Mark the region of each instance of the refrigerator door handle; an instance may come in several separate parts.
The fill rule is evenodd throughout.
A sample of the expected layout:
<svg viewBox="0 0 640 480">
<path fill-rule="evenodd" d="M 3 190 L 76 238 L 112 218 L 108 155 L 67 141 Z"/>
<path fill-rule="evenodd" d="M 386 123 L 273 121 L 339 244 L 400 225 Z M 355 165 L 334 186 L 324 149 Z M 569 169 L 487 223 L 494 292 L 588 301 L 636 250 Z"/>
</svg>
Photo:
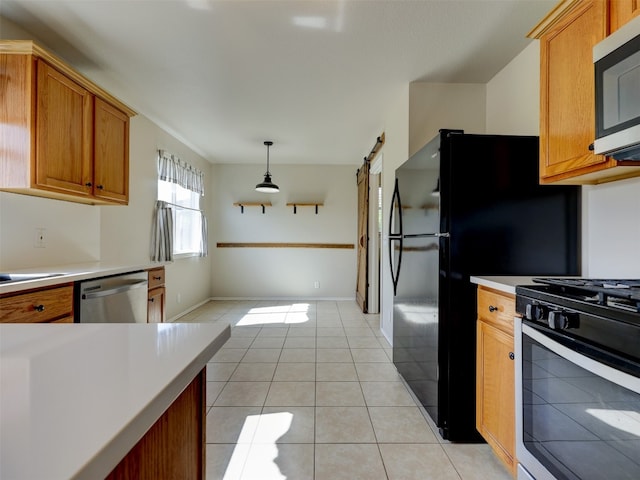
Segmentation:
<svg viewBox="0 0 640 480">
<path fill-rule="evenodd" d="M 390 270 L 393 284 L 394 296 L 396 296 L 401 264 L 402 257 L 403 243 L 402 237 L 391 239 L 389 241 L 389 254 Z M 395 243 L 393 242 L 398 242 L 398 247 L 399 251 L 397 263 L 394 270 L 394 253 L 393 251 Z"/>
<path fill-rule="evenodd" d="M 389 257 L 390 271 L 393 283 L 394 295 L 395 296 L 397 292 L 397 287 L 399 278 L 402 255 L 403 238 L 402 207 L 399 191 L 398 179 L 396 177 L 394 191 L 392 198 L 389 222 Z M 398 242 L 399 253 L 397 263 L 394 268 L 394 242 Z M 394 222 L 394 212 L 397 207 L 398 226 L 400 231 L 396 232 L 393 232 Z"/>
<path fill-rule="evenodd" d="M 402 205 L 400 197 L 399 190 L 398 179 L 396 179 L 391 204 L 389 222 L 389 238 L 396 237 L 401 237 L 403 234 L 402 209 Z M 394 233 L 393 229 L 394 211 L 397 205 L 398 217 L 398 225 L 399 231 Z"/>
<path fill-rule="evenodd" d="M 447 238 L 451 237 L 449 233 L 433 233 L 425 234 L 427 233 L 423 234 L 411 234 L 403 235 L 402 238 L 431 238 L 429 237 L 437 238 L 442 237 Z"/>
</svg>

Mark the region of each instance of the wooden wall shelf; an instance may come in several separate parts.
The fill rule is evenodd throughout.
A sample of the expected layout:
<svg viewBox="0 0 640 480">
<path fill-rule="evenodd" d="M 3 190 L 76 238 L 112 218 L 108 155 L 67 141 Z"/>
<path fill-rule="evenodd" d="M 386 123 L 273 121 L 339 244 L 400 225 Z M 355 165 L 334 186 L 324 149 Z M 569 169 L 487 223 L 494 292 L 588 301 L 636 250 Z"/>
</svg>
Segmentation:
<svg viewBox="0 0 640 480">
<path fill-rule="evenodd" d="M 237 202 L 233 204 L 235 206 L 239 206 L 241 210 L 241 213 L 244 213 L 244 207 L 248 207 L 255 206 L 262 207 L 262 212 L 264 215 L 265 211 L 265 207 L 270 207 L 272 206 L 271 202 Z"/>
<path fill-rule="evenodd" d="M 318 214 L 318 207 L 325 205 L 322 203 L 303 203 L 291 202 L 286 204 L 288 206 L 292 206 L 293 208 L 293 213 L 296 214 L 297 212 L 297 207 L 315 207 L 315 213 Z"/>
<path fill-rule="evenodd" d="M 326 243 L 243 243 L 221 242 L 216 244 L 218 248 L 312 248 L 335 249 L 354 249 L 356 245 L 352 244 Z"/>
</svg>

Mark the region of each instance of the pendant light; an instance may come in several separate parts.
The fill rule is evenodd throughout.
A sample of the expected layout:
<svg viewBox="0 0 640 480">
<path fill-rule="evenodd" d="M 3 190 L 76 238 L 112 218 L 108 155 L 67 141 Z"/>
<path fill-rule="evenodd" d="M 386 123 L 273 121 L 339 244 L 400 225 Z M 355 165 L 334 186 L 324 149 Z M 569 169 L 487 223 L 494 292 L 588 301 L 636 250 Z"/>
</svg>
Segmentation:
<svg viewBox="0 0 640 480">
<path fill-rule="evenodd" d="M 264 176 L 264 181 L 256 185 L 255 190 L 259 192 L 266 193 L 279 193 L 279 187 L 271 181 L 271 175 L 269 171 L 269 147 L 274 143 L 271 141 L 265 141 L 264 144 L 267 148 L 267 168 L 266 172 Z"/>
</svg>

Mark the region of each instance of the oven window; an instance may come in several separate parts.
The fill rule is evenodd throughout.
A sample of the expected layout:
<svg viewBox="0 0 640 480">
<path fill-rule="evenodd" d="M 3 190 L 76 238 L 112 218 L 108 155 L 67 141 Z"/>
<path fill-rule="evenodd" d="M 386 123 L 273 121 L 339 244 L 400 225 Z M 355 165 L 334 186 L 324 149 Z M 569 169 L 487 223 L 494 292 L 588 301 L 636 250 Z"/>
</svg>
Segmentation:
<svg viewBox="0 0 640 480">
<path fill-rule="evenodd" d="M 522 335 L 523 385 L 523 439 L 525 446 L 557 479 L 594 480 L 640 479 L 640 394 L 625 388 L 586 370 L 558 355 L 528 336 Z"/>
</svg>

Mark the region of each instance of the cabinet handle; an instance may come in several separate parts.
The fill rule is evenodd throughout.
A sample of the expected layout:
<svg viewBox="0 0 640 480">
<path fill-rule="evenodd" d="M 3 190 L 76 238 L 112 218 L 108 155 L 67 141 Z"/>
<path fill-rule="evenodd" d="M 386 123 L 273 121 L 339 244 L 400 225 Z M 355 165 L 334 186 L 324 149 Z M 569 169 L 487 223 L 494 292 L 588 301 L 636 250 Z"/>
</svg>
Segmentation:
<svg viewBox="0 0 640 480">
<path fill-rule="evenodd" d="M 592 143 L 588 146 L 588 150 L 590 151 L 594 151 L 594 143 Z"/>
<path fill-rule="evenodd" d="M 86 185 L 84 186 L 88 187 L 92 187 L 92 183 L 90 182 L 88 182 L 84 184 Z"/>
<path fill-rule="evenodd" d="M 150 302 L 154 302 L 155 299 L 154 298 L 150 298 L 149 301 Z"/>
<path fill-rule="evenodd" d="M 509 352 L 509 358 L 512 360 L 516 359 L 515 358 L 515 356 L 513 352 Z"/>
<path fill-rule="evenodd" d="M 495 306 L 491 305 L 489 307 L 489 311 L 492 312 L 494 312 L 498 310 L 499 308 Z"/>
<path fill-rule="evenodd" d="M 101 190 L 105 187 L 103 185 L 97 185 L 96 188 Z"/>
<path fill-rule="evenodd" d="M 153 276 L 152 278 L 155 280 L 160 280 L 163 278 L 160 276 Z"/>
<path fill-rule="evenodd" d="M 34 310 L 38 312 L 43 312 L 45 310 L 45 306 L 41 304 L 40 305 L 36 305 L 34 306 Z"/>
</svg>

